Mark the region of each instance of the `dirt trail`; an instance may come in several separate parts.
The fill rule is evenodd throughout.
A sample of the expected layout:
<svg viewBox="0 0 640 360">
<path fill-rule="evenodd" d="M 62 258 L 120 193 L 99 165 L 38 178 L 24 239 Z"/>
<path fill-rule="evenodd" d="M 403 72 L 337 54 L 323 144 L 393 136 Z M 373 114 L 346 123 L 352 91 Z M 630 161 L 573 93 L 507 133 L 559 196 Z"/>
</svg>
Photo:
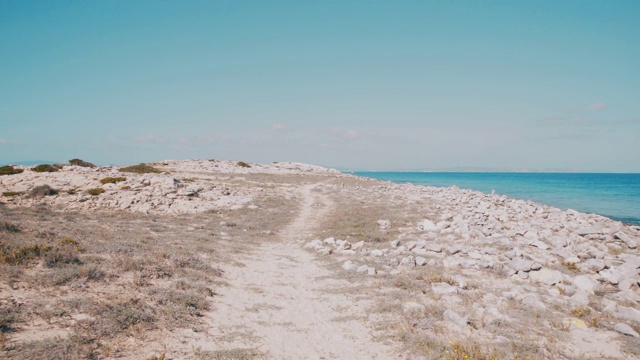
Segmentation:
<svg viewBox="0 0 640 360">
<path fill-rule="evenodd" d="M 302 205 L 298 217 L 280 233 L 280 241 L 263 244 L 247 257 L 240 260 L 246 266 L 224 269 L 229 286 L 220 288 L 214 311 L 210 313 L 209 344 L 202 349 L 256 349 L 267 358 L 288 359 L 387 359 L 394 358 L 391 347 L 372 341 L 371 329 L 367 327 L 366 301 L 354 299 L 342 294 L 335 294 L 330 290 L 351 285 L 347 281 L 331 278 L 330 272 L 317 264 L 314 259 L 315 255 L 302 249 L 302 245 L 308 238 L 308 234 L 324 215 L 332 209 L 330 200 L 312 191 L 314 184 L 302 188 L 300 195 Z"/>
</svg>

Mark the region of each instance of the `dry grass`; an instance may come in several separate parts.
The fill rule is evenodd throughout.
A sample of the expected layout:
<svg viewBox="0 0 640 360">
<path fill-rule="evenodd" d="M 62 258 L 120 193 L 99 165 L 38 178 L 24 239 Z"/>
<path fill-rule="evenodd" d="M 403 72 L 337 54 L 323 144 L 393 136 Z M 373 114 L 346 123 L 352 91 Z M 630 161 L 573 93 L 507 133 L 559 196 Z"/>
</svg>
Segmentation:
<svg viewBox="0 0 640 360">
<path fill-rule="evenodd" d="M 270 240 L 273 234 L 289 222 L 294 214 L 280 210 L 284 208 L 295 209 L 295 200 L 285 200 L 275 195 L 256 199 L 259 210 L 220 211 L 203 214 L 175 216 L 146 215 L 126 212 L 85 213 L 58 212 L 46 207 L 0 209 L 0 283 L 4 284 L 0 308 L 0 358 L 17 359 L 43 359 L 48 358 L 83 359 L 128 356 L 152 339 L 160 337 L 166 329 L 204 329 L 201 316 L 214 305 L 216 290 L 224 275 L 220 269 L 221 265 L 235 263 L 235 258 L 258 242 Z M 260 354 L 251 350 L 234 350 L 229 352 L 201 353 L 201 358 L 221 359 L 228 358 L 257 358 Z M 28 330 L 32 332 L 42 325 L 62 331 L 61 335 L 16 341 L 16 335 Z"/>
</svg>

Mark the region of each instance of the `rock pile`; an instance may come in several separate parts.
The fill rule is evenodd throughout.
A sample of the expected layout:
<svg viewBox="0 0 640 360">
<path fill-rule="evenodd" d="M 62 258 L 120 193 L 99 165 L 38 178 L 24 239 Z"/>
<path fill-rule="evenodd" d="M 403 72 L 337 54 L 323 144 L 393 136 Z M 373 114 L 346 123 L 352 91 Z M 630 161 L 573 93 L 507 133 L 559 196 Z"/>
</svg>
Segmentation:
<svg viewBox="0 0 640 360">
<path fill-rule="evenodd" d="M 24 167 L 16 167 L 25 171 L 16 175 L 0 176 L 0 191 L 4 196 L 0 198 L 0 202 L 13 206 L 30 206 L 38 204 L 54 205 L 68 210 L 120 209 L 134 212 L 151 213 L 171 213 L 175 214 L 194 213 L 223 209 L 237 209 L 251 203 L 260 187 L 241 186 L 231 181 L 225 174 L 306 174 L 327 175 L 339 173 L 335 170 L 310 165 L 295 163 L 254 164 L 241 166 L 229 161 L 187 160 L 183 161 L 168 160 L 153 164 L 161 173 L 140 174 L 120 172 L 121 167 L 109 166 L 92 168 L 69 165 L 65 166 L 59 171 L 42 173 L 32 171 Z M 28 196 L 35 187 L 48 185 L 58 193 L 52 196 Z M 103 184 L 101 179 L 122 177 L 126 180 Z M 91 194 L 91 189 L 104 189 L 95 192 Z"/>
</svg>

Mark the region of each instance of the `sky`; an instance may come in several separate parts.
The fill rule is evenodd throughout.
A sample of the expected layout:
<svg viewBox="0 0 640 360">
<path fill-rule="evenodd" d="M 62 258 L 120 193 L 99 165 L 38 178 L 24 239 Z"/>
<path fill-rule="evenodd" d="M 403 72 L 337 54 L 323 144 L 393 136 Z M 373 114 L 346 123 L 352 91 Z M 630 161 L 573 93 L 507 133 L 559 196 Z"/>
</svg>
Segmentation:
<svg viewBox="0 0 640 360">
<path fill-rule="evenodd" d="M 131 164 L 169 159 L 221 159 L 252 162 L 298 161 L 347 170 L 640 172 L 640 1 L 149 1 L 52 1 L 0 0 L 0 163 L 40 160 L 63 162 L 76 157 L 99 164 Z"/>
</svg>

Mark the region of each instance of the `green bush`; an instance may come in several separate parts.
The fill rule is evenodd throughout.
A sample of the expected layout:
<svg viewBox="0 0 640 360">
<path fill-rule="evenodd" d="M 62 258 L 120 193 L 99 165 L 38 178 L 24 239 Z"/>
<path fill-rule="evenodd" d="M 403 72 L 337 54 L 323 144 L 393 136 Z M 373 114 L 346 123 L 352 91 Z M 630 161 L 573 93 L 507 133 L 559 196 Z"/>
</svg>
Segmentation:
<svg viewBox="0 0 640 360">
<path fill-rule="evenodd" d="M 79 159 L 76 158 L 74 159 L 69 160 L 69 164 L 72 165 L 84 167 L 95 168 L 96 166 L 95 164 Z"/>
<path fill-rule="evenodd" d="M 58 165 L 42 164 L 36 166 L 30 169 L 33 171 L 42 173 L 43 172 L 55 172 L 59 171 L 61 167 Z"/>
<path fill-rule="evenodd" d="M 8 165 L 0 167 L 0 175 L 10 175 L 22 173 L 25 170 L 21 169 L 16 169 L 12 166 L 11 165 Z"/>
<path fill-rule="evenodd" d="M 7 192 L 3 192 L 2 195 L 2 196 L 7 197 L 11 197 L 18 196 L 23 194 L 23 192 L 20 192 L 11 191 Z"/>
<path fill-rule="evenodd" d="M 31 198 L 38 198 L 46 196 L 50 196 L 58 194 L 58 191 L 52 188 L 48 185 L 40 185 L 42 186 L 37 186 L 33 188 L 29 191 L 28 197 Z"/>
<path fill-rule="evenodd" d="M 247 163 L 243 161 L 239 161 L 238 163 L 237 161 L 237 166 L 248 168 L 252 167 Z"/>
<path fill-rule="evenodd" d="M 92 195 L 93 196 L 97 196 L 105 192 L 106 191 L 102 188 L 92 188 L 88 190 L 87 189 L 88 194 Z"/>
<path fill-rule="evenodd" d="M 113 183 L 113 184 L 127 180 L 126 179 L 126 177 L 107 177 L 100 180 L 101 185 L 102 184 L 106 184 Z"/>
<path fill-rule="evenodd" d="M 147 165 L 143 163 L 123 168 L 122 168 L 118 171 L 122 172 L 126 172 L 142 174 L 145 173 L 161 173 L 161 171 L 149 165 Z"/>
</svg>

